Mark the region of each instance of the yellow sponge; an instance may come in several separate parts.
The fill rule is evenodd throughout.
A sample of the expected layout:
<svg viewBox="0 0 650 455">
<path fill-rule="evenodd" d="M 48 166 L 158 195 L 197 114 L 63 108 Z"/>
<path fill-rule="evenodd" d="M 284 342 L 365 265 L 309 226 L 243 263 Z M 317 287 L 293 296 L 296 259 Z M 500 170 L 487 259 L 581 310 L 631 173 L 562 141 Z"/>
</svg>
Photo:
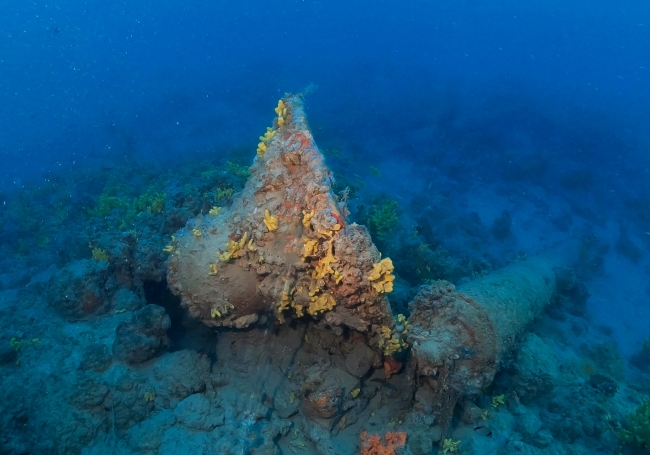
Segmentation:
<svg viewBox="0 0 650 455">
<path fill-rule="evenodd" d="M 393 291 L 393 283 L 395 276 L 391 274 L 394 268 L 391 258 L 385 258 L 378 263 L 373 265 L 373 271 L 368 275 L 368 279 L 371 283 L 374 289 L 379 293 L 389 293 Z"/>
<path fill-rule="evenodd" d="M 332 295 L 328 293 L 324 293 L 317 297 L 312 298 L 312 303 L 308 306 L 307 312 L 311 315 L 316 315 L 323 312 L 332 310 L 336 306 L 336 302 Z"/>
<path fill-rule="evenodd" d="M 265 211 L 264 218 L 264 223 L 269 230 L 269 231 L 273 231 L 277 230 L 278 226 L 278 219 L 270 214 L 270 212 L 267 208 Z"/>
</svg>

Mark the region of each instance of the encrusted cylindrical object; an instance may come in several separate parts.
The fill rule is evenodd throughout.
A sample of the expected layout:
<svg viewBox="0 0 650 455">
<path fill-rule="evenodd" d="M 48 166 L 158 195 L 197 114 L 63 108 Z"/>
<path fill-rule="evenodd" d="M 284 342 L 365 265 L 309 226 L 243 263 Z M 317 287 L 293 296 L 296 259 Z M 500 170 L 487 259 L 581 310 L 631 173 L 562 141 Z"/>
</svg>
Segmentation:
<svg viewBox="0 0 650 455">
<path fill-rule="evenodd" d="M 168 280 L 171 290 L 179 296 L 191 315 L 212 326 L 245 327 L 270 314 L 280 323 L 289 318 L 307 318 L 324 319 L 328 324 L 345 326 L 369 334 L 375 346 L 388 350 L 388 346 L 401 343 L 386 296 L 392 289 L 392 264 L 389 259 L 382 259 L 364 226 L 345 223 L 343 210 L 332 192 L 332 177 L 308 127 L 301 96 L 288 96 L 278 102 L 274 123 L 260 138 L 256 158 L 250 169 L 251 174 L 241 193 L 234 196 L 232 206 L 198 216 L 176 234 L 168 248 L 171 254 L 168 266 Z"/>
<path fill-rule="evenodd" d="M 458 397 L 477 393 L 490 384 L 504 355 L 512 349 L 519 338 L 552 300 L 556 290 L 556 277 L 554 269 L 571 265 L 576 256 L 577 248 L 567 245 L 516 263 L 457 288 L 444 280 L 428 286 L 423 286 L 411 304 L 409 340 L 413 347 L 413 360 L 416 364 L 415 371 L 423 383 L 428 383 L 434 392 L 440 394 L 439 405 L 443 414 L 450 413 Z"/>
</svg>

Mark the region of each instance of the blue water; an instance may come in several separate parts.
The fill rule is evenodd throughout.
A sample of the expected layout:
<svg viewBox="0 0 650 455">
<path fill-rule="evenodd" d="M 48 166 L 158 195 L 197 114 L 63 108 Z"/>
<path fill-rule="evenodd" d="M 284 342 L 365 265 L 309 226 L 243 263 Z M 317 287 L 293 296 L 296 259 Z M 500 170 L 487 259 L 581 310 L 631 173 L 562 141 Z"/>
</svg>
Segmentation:
<svg viewBox="0 0 650 455">
<path fill-rule="evenodd" d="M 138 1 L 120 3 L 77 1 L 0 2 L 0 253 L 0 286 L 8 302 L 12 294 L 34 286 L 74 261 L 90 257 L 88 246 L 109 249 L 102 234 L 135 231 L 142 227 L 131 219 L 123 225 L 96 210 L 102 193 L 135 198 L 148 191 L 165 193 L 167 211 L 172 193 L 199 180 L 198 174 L 229 159 L 245 167 L 253 160 L 258 137 L 273 118 L 273 108 L 286 93 L 306 92 L 306 109 L 314 136 L 342 186 L 353 187 L 352 221 L 367 221 L 368 207 L 388 199 L 398 201 L 399 225 L 391 236 L 414 235 L 421 244 L 438 246 L 450 257 L 448 267 L 426 275 L 403 272 L 408 294 L 429 279 L 448 279 L 459 284 L 569 238 L 583 239 L 594 256 L 581 277 L 590 293 L 584 313 L 563 319 L 565 335 L 543 323 L 538 331 L 575 349 L 577 359 L 589 357 L 580 345 L 605 342 L 614 344 L 626 377 L 616 379 L 627 392 L 612 412 L 622 421 L 649 393 L 650 347 L 644 355 L 643 344 L 650 336 L 650 111 L 650 6 L 645 0 L 603 1 L 460 1 L 448 2 L 358 0 L 260 2 Z M 29 316 L 18 320 L 4 319 L 1 343 L 14 337 L 32 339 Z M 5 422 L 0 447 L 6 442 L 16 427 Z M 634 356 L 647 355 L 647 363 L 628 363 Z M 245 180 L 239 176 L 228 182 L 237 190 Z M 378 241 L 388 250 L 399 250 L 391 241 Z M 11 304 L 3 303 L 3 316 L 9 319 Z M 90 447 L 102 438 L 100 433 L 84 444 Z"/>
<path fill-rule="evenodd" d="M 10 187 L 15 180 L 38 179 L 51 170 L 109 161 L 130 142 L 138 155 L 171 158 L 223 143 L 244 143 L 264 125 L 269 106 L 282 93 L 299 91 L 312 82 L 320 87 L 310 101 L 311 118 L 324 132 L 321 142 L 333 135 L 360 143 L 363 137 L 381 135 L 382 153 L 394 149 L 417 156 L 441 145 L 404 143 L 397 137 L 422 126 L 437 124 L 450 117 L 457 122 L 482 125 L 490 118 L 504 131 L 495 132 L 504 141 L 513 127 L 534 143 L 543 138 L 560 142 L 560 155 L 573 156 L 594 131 L 601 133 L 588 156 L 643 158 L 648 110 L 649 13 L 647 3 L 535 2 L 524 6 L 519 2 L 437 4 L 428 2 L 287 2 L 280 4 L 182 2 L 131 3 L 114 5 L 65 2 L 6 3 L 2 12 L 1 150 L 3 162 L 2 187 Z"/>
</svg>

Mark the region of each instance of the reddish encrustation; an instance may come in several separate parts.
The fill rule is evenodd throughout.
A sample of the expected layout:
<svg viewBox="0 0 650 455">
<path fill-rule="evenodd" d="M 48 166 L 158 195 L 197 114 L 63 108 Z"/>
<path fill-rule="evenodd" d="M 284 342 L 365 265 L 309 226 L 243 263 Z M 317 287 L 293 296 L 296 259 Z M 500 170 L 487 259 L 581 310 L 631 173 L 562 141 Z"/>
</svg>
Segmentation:
<svg viewBox="0 0 650 455">
<path fill-rule="evenodd" d="M 365 430 L 361 434 L 361 455 L 395 455 L 397 449 L 404 446 L 406 442 L 407 436 L 407 432 L 387 432 L 384 438 L 385 442 L 383 441 L 381 436 L 377 434 L 369 435 Z"/>
<path fill-rule="evenodd" d="M 341 228 L 344 229 L 345 227 L 345 226 L 341 218 L 338 214 L 334 213 L 332 215 L 337 221 Z"/>
</svg>

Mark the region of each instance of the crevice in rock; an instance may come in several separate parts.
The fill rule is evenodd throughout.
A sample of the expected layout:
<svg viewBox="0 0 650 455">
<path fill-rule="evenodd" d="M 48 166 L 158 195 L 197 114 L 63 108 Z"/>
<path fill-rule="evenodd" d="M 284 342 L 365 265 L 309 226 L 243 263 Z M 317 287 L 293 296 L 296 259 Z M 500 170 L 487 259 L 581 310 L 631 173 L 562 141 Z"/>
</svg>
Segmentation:
<svg viewBox="0 0 650 455">
<path fill-rule="evenodd" d="M 154 281 L 146 281 L 142 284 L 147 304 L 154 304 L 163 307 L 170 318 L 171 322 L 171 328 L 167 331 L 170 341 L 169 350 L 172 352 L 185 349 L 190 349 L 208 355 L 212 360 L 215 356 L 215 350 L 217 339 L 217 334 L 215 330 L 190 317 L 186 310 L 180 306 L 180 298 L 176 296 L 169 290 L 166 280 L 158 282 Z"/>
</svg>

